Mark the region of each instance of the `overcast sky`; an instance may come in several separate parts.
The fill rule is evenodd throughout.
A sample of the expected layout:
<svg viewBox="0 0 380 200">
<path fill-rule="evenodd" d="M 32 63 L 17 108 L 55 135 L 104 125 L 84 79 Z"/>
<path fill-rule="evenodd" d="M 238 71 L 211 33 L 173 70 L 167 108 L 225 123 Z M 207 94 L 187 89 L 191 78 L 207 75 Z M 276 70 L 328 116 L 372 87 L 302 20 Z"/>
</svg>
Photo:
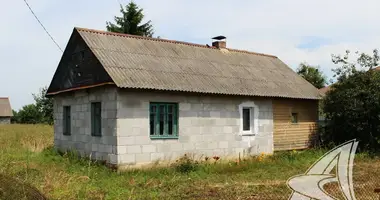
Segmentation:
<svg viewBox="0 0 380 200">
<path fill-rule="evenodd" d="M 368 52 L 380 46 L 380 27 L 378 23 L 378 9 L 380 5 L 380 1 L 374 0 L 355 1 L 351 0 L 250 0 L 228 0 L 163 0 L 159 1 L 135 0 L 138 5 L 143 8 L 147 19 L 152 20 L 155 28 L 155 36 L 170 39 L 204 44 L 211 43 L 211 37 L 219 35 L 226 35 L 228 47 L 247 50 L 276 55 L 295 70 L 300 62 L 307 62 L 314 65 L 319 65 L 329 78 L 333 75 L 331 70 L 334 66 L 331 62 L 331 54 L 343 54 L 346 49 Z M 0 34 L 0 96 L 9 96 L 13 108 L 17 110 L 26 104 L 33 103 L 32 93 L 38 92 L 39 88 L 49 84 L 56 69 L 62 53 L 49 38 L 30 12 L 22 0 L 1 0 L 0 13 L 0 20 L 2 27 Z M 65 48 L 74 26 L 80 27 L 104 30 L 106 21 L 113 20 L 113 16 L 120 14 L 118 0 L 27 0 L 36 14 L 61 47 Z M 128 0 L 119 0 L 127 4 Z"/>
</svg>

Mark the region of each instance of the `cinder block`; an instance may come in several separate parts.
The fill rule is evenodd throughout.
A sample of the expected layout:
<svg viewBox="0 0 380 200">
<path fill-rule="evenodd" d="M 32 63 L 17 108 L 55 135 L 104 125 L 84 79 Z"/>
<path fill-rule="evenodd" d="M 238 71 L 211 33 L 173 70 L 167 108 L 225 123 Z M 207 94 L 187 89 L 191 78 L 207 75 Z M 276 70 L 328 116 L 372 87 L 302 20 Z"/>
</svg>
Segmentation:
<svg viewBox="0 0 380 200">
<path fill-rule="evenodd" d="M 170 145 L 172 144 L 156 144 L 157 152 L 169 152 L 171 151 L 171 147 Z"/>
<path fill-rule="evenodd" d="M 212 134 L 212 128 L 207 126 L 203 127 L 201 127 L 201 132 L 199 133 L 204 134 Z"/>
<path fill-rule="evenodd" d="M 219 118 L 215 120 L 215 126 L 225 126 L 226 124 L 226 119 L 224 118 Z"/>
<path fill-rule="evenodd" d="M 215 118 L 220 118 L 220 111 L 210 111 L 209 114 L 210 112 L 210 117 Z"/>
<path fill-rule="evenodd" d="M 187 133 L 188 134 L 193 135 L 197 135 L 201 134 L 201 127 L 197 126 L 192 126 L 194 127 L 188 127 L 190 128 Z"/>
<path fill-rule="evenodd" d="M 85 114 L 82 112 L 79 113 L 79 118 L 80 120 L 84 120 L 85 118 Z"/>
<path fill-rule="evenodd" d="M 128 153 L 127 152 L 127 146 L 120 146 L 120 145 L 115 148 L 117 148 L 117 152 L 115 152 L 119 155 Z"/>
<path fill-rule="evenodd" d="M 117 145 L 117 137 L 113 136 L 102 136 L 101 138 L 101 142 L 102 144 L 113 145 Z"/>
<path fill-rule="evenodd" d="M 108 156 L 110 157 L 108 159 L 111 164 L 119 164 L 118 161 L 118 156 L 114 154 L 109 154 Z"/>
<path fill-rule="evenodd" d="M 197 142 L 196 144 L 195 142 L 196 149 L 199 150 L 204 150 L 208 149 L 208 142 Z"/>
<path fill-rule="evenodd" d="M 211 133 L 212 132 L 214 134 L 224 134 L 224 131 L 222 126 L 213 126 L 212 129 Z"/>
<path fill-rule="evenodd" d="M 124 155 L 119 155 L 120 161 L 120 163 L 125 164 L 134 164 L 136 163 L 136 159 L 135 154 L 122 154 Z"/>
<path fill-rule="evenodd" d="M 146 136 L 135 136 L 135 144 L 138 145 L 142 145 L 149 144 L 151 143 L 151 139 L 150 139 L 149 135 L 144 135 Z"/>
<path fill-rule="evenodd" d="M 194 111 L 202 111 L 203 109 L 203 104 L 199 103 L 192 103 L 191 106 L 191 110 Z"/>
<path fill-rule="evenodd" d="M 227 141 L 220 141 L 218 145 L 218 148 L 225 149 L 229 148 L 229 142 Z"/>
<path fill-rule="evenodd" d="M 182 143 L 186 143 L 190 141 L 190 136 L 188 135 L 179 135 L 179 137 L 178 141 Z"/>
<path fill-rule="evenodd" d="M 191 121 L 191 125 L 194 126 L 200 126 L 201 124 L 200 120 L 201 122 L 201 119 L 199 118 L 192 118 Z"/>
<path fill-rule="evenodd" d="M 189 103 L 180 103 L 179 106 L 179 110 L 182 111 L 187 111 L 191 110 L 191 104 Z"/>
<path fill-rule="evenodd" d="M 214 141 L 215 138 L 213 134 L 209 134 L 211 135 L 203 135 L 203 137 L 202 141 L 207 142 Z"/>
<path fill-rule="evenodd" d="M 84 143 L 80 142 L 75 142 L 73 147 L 74 147 L 75 150 L 83 150 L 84 148 Z"/>
<path fill-rule="evenodd" d="M 104 147 L 104 152 L 107 153 L 113 153 L 113 145 L 104 145 L 103 149 Z"/>
<path fill-rule="evenodd" d="M 141 149 L 142 151 L 141 145 L 134 145 L 132 146 L 127 146 L 127 153 L 130 154 L 138 154 L 142 152 Z"/>
<path fill-rule="evenodd" d="M 181 128 L 186 127 L 190 127 L 192 126 L 191 119 L 190 119 L 186 117 L 181 117 L 183 118 L 179 118 L 179 123 Z"/>
<path fill-rule="evenodd" d="M 164 153 L 151 153 L 151 160 L 152 162 L 162 160 L 165 158 Z"/>
<path fill-rule="evenodd" d="M 208 145 L 207 149 L 214 149 L 218 148 L 218 142 L 209 142 Z"/>
<path fill-rule="evenodd" d="M 203 141 L 203 136 L 201 135 L 194 135 L 190 136 L 190 141 L 193 142 L 199 142 Z"/>
<path fill-rule="evenodd" d="M 151 161 L 151 153 L 144 153 L 140 154 L 137 154 L 135 155 L 136 159 L 136 163 L 147 163 Z"/>
<path fill-rule="evenodd" d="M 145 153 L 151 153 L 156 152 L 156 145 L 142 145 L 142 152 Z"/>
<path fill-rule="evenodd" d="M 232 127 L 230 126 L 224 126 L 223 129 L 223 133 L 230 134 L 232 133 Z"/>
<path fill-rule="evenodd" d="M 135 136 L 120 136 L 122 137 L 117 137 L 117 145 L 134 145 L 136 143 L 135 140 Z"/>
<path fill-rule="evenodd" d="M 92 143 L 92 150 L 93 152 L 97 152 L 98 150 L 98 144 L 96 144 Z"/>
<path fill-rule="evenodd" d="M 110 91 L 108 94 L 108 100 L 113 101 L 117 100 L 116 99 L 117 94 L 116 91 Z"/>
<path fill-rule="evenodd" d="M 139 135 L 143 135 L 142 132 L 141 128 L 137 127 L 133 127 L 131 132 L 130 135 L 138 136 Z"/>
<path fill-rule="evenodd" d="M 196 148 L 194 143 L 183 143 L 183 150 L 187 151 L 191 150 L 195 150 Z"/>
<path fill-rule="evenodd" d="M 238 109 L 238 105 L 234 104 L 227 104 L 226 106 L 225 104 L 225 109 L 228 111 L 237 111 Z"/>
<path fill-rule="evenodd" d="M 82 112 L 87 112 L 89 110 L 88 107 L 89 104 L 87 102 L 84 104 L 82 104 Z"/>
<path fill-rule="evenodd" d="M 178 151 L 182 151 L 183 149 L 183 144 L 181 143 L 177 143 L 173 144 L 170 144 L 170 147 L 171 151 L 175 152 Z"/>
</svg>

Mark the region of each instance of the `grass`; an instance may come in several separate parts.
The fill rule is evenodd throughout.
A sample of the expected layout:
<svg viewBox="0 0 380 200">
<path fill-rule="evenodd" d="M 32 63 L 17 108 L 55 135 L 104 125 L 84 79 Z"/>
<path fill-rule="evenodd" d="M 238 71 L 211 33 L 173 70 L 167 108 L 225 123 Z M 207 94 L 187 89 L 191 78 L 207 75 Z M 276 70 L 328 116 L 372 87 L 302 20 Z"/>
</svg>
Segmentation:
<svg viewBox="0 0 380 200">
<path fill-rule="evenodd" d="M 0 175 L 11 177 L 20 182 L 29 184 L 37 189 L 50 199 L 200 199 L 288 199 L 290 192 L 286 185 L 287 179 L 291 177 L 305 172 L 325 151 L 321 150 L 311 150 L 299 152 L 281 152 L 269 157 L 257 157 L 247 158 L 238 162 L 227 162 L 221 158 L 217 161 L 213 158 L 209 158 L 207 163 L 193 160 L 189 158 L 182 158 L 176 165 L 163 168 L 154 167 L 150 169 L 116 172 L 98 163 L 84 159 L 79 159 L 72 153 L 61 155 L 52 148 L 53 142 L 53 130 L 51 126 L 37 125 L 6 125 L 0 127 Z M 373 189 L 380 186 L 378 179 L 380 172 L 380 159 L 374 158 L 362 154 L 355 157 L 354 177 L 355 191 L 358 199 L 377 199 Z M 0 199 L 6 199 L 11 190 L 9 179 L 0 177 Z M 23 187 L 17 187 L 21 191 L 15 192 L 20 196 L 11 199 L 28 199 L 28 190 Z M 338 195 L 335 184 L 327 186 L 326 190 Z"/>
</svg>

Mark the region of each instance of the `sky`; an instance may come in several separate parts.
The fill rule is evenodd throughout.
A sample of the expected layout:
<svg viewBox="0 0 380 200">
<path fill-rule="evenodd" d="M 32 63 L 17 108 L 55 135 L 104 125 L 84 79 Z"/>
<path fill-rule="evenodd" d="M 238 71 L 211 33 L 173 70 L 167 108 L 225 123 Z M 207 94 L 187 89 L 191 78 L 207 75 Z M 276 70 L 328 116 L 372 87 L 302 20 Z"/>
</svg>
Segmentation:
<svg viewBox="0 0 380 200">
<path fill-rule="evenodd" d="M 147 0 L 134 0 L 144 11 L 146 21 L 151 19 L 155 29 L 155 35 L 162 38 L 204 44 L 211 44 L 211 38 L 218 35 L 223 35 L 227 37 L 227 47 L 276 55 L 292 69 L 296 69 L 301 62 L 306 62 L 312 65 L 318 65 L 328 78 L 332 78 L 332 69 L 336 67 L 331 61 L 331 54 L 343 54 L 347 50 L 365 52 L 370 52 L 374 49 L 380 47 L 380 27 L 378 23 L 378 9 L 380 5 L 380 0 L 365 0 L 361 1 L 353 0 L 264 0 L 206 0 L 163 0 L 159 1 Z M 59 63 L 62 53 L 50 39 L 28 9 L 23 0 L 0 0 L 0 22 L 3 28 L 0 34 L 0 96 L 10 97 L 12 108 L 16 110 L 27 104 L 34 103 L 32 93 L 37 93 L 41 87 L 48 86 Z M 60 46 L 64 49 L 72 32 L 74 27 L 78 27 L 105 30 L 106 21 L 113 21 L 113 17 L 120 14 L 119 9 L 119 2 L 126 4 L 129 0 L 27 0 L 35 13 Z"/>
</svg>

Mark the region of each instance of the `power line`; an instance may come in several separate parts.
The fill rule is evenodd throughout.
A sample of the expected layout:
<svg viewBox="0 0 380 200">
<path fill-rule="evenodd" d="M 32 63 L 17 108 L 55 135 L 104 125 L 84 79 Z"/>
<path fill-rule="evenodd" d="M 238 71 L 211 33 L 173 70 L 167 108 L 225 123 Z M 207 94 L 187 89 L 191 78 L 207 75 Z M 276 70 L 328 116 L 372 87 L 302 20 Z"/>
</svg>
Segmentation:
<svg viewBox="0 0 380 200">
<path fill-rule="evenodd" d="M 26 0 L 24 0 L 25 3 L 31 12 L 38 22 L 48 35 L 55 44 L 60 50 L 62 52 L 63 52 L 62 48 L 61 48 L 51 35 L 47 30 L 45 27 L 36 15 Z"/>
</svg>

